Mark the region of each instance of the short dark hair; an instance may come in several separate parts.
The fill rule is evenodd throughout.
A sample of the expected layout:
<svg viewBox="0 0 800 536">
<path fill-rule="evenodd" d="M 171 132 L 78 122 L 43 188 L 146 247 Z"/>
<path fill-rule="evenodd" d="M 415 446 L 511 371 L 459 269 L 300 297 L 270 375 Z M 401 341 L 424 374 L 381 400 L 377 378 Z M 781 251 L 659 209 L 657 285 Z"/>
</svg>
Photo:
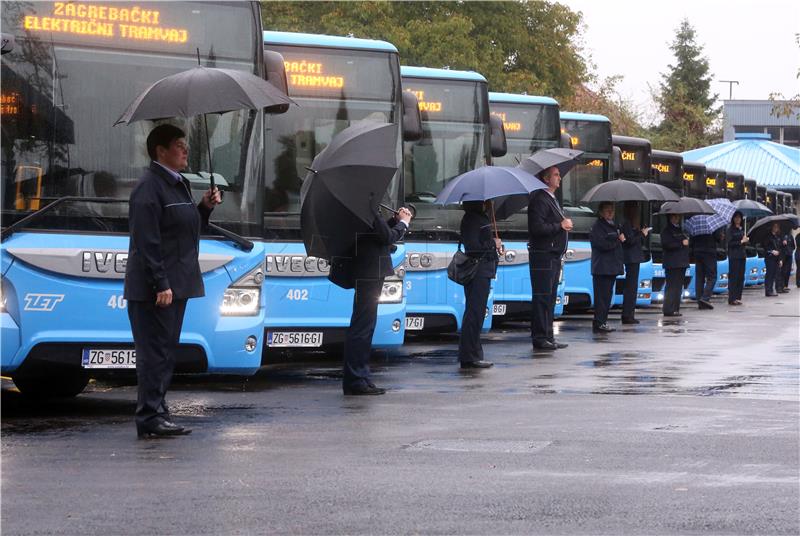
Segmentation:
<svg viewBox="0 0 800 536">
<path fill-rule="evenodd" d="M 605 208 L 610 207 L 614 208 L 614 202 L 608 201 L 604 201 L 600 203 L 598 208 L 598 212 L 602 212 Z"/>
<path fill-rule="evenodd" d="M 162 124 L 155 127 L 149 134 L 146 142 L 148 155 L 153 161 L 157 160 L 157 156 L 156 147 L 160 146 L 168 149 L 172 142 L 178 139 L 187 137 L 183 130 L 171 124 Z"/>
</svg>

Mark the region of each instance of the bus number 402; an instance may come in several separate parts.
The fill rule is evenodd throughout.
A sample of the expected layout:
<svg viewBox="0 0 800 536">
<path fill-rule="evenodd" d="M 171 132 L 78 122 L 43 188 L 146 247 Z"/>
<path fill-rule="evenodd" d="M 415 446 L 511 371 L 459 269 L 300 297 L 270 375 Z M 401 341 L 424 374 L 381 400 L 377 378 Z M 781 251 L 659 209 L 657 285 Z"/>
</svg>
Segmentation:
<svg viewBox="0 0 800 536">
<path fill-rule="evenodd" d="M 127 305 L 127 301 L 123 295 L 111 295 L 107 303 L 107 306 L 113 309 L 125 309 Z"/>
<path fill-rule="evenodd" d="M 290 300 L 303 301 L 307 301 L 309 294 L 308 289 L 289 289 L 286 295 L 286 299 Z"/>
</svg>

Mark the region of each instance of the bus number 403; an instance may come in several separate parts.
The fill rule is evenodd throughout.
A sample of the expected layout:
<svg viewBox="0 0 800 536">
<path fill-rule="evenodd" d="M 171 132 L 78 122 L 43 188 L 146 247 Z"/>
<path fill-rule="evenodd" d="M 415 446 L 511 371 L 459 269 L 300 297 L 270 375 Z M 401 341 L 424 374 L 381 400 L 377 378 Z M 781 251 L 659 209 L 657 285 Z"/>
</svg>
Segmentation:
<svg viewBox="0 0 800 536">
<path fill-rule="evenodd" d="M 111 295 L 107 303 L 107 306 L 113 309 L 125 309 L 127 305 L 127 301 L 123 295 Z"/>
</svg>

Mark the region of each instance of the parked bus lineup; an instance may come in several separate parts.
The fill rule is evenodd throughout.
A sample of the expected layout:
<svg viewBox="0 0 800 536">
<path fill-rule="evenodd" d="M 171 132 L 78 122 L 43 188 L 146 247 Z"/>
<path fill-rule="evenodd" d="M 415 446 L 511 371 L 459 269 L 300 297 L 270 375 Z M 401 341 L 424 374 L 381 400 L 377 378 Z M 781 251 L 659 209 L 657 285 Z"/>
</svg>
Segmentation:
<svg viewBox="0 0 800 536">
<path fill-rule="evenodd" d="M 647 140 L 613 136 L 613 124 L 604 116 L 565 112 L 550 97 L 491 93 L 487 79 L 475 72 L 400 66 L 400 54 L 390 42 L 345 37 L 262 31 L 259 2 L 153 2 L 161 31 L 131 39 L 127 31 L 104 35 L 56 29 L 50 24 L 57 2 L 4 4 L 1 29 L 16 39 L 2 55 L 2 85 L 3 111 L 2 195 L 2 369 L 23 392 L 77 395 L 93 375 L 134 373 L 135 356 L 122 288 L 128 249 L 127 198 L 148 158 L 141 147 L 154 121 L 110 127 L 132 99 L 155 80 L 200 64 L 252 72 L 284 88 L 299 105 L 276 113 L 241 111 L 208 117 L 210 135 L 207 147 L 201 121 L 169 120 L 184 129 L 193 148 L 186 175 L 197 198 L 210 185 L 208 154 L 212 154 L 215 182 L 225 194 L 211 221 L 229 233 L 228 237 L 211 233 L 201 238 L 200 261 L 207 296 L 190 301 L 177 355 L 177 372 L 249 374 L 281 354 L 339 348 L 349 323 L 353 294 L 328 282 L 328 263 L 306 254 L 300 232 L 300 187 L 313 158 L 343 129 L 362 120 L 394 124 L 398 132 L 397 155 L 403 161 L 382 202 L 393 209 L 410 204 L 417 211 L 409 233 L 391 254 L 394 272 L 383 284 L 373 345 L 383 349 L 399 348 L 409 333 L 459 331 L 464 308 L 463 289 L 447 278 L 446 267 L 457 246 L 461 210 L 432 202 L 447 182 L 460 174 L 484 165 L 513 165 L 540 149 L 568 145 L 585 152 L 580 163 L 564 179 L 558 198 L 575 225 L 561 272 L 557 312 L 588 310 L 593 303 L 587 234 L 596 209 L 579 201 L 591 186 L 617 178 L 659 182 L 684 196 L 758 199 L 777 212 L 791 212 L 791 195 L 767 189 L 739 174 L 698 166 L 652 148 Z M 528 318 L 531 296 L 525 212 L 497 224 L 506 247 L 486 310 L 485 331 L 495 322 Z M 654 230 L 647 245 L 652 259 L 641 267 L 636 305 L 645 307 L 661 299 L 660 247 Z M 747 285 L 763 283 L 763 250 L 748 247 Z M 658 228 L 664 222 L 652 215 L 657 206 L 642 205 L 642 223 Z M 717 291 L 725 292 L 727 261 L 721 255 Z M 252 240 L 252 249 L 242 248 L 230 233 Z M 405 119 L 410 111 L 418 115 L 419 133 Z M 692 292 L 692 267 L 687 271 L 686 292 Z M 622 305 L 620 278 L 613 304 Z M 614 146 L 622 156 L 615 166 Z"/>
</svg>

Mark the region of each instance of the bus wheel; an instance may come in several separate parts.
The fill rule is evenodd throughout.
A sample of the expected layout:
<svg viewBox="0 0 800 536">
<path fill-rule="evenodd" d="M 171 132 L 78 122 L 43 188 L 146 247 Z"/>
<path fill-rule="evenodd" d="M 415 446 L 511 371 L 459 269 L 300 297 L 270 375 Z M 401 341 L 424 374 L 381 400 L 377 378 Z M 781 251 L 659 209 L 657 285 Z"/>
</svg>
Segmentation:
<svg viewBox="0 0 800 536">
<path fill-rule="evenodd" d="M 62 374 L 58 376 L 15 376 L 12 378 L 15 385 L 22 394 L 27 397 L 39 399 L 73 397 L 81 393 L 89 382 L 89 376 L 80 372 L 74 372 L 66 374 Z"/>
</svg>

